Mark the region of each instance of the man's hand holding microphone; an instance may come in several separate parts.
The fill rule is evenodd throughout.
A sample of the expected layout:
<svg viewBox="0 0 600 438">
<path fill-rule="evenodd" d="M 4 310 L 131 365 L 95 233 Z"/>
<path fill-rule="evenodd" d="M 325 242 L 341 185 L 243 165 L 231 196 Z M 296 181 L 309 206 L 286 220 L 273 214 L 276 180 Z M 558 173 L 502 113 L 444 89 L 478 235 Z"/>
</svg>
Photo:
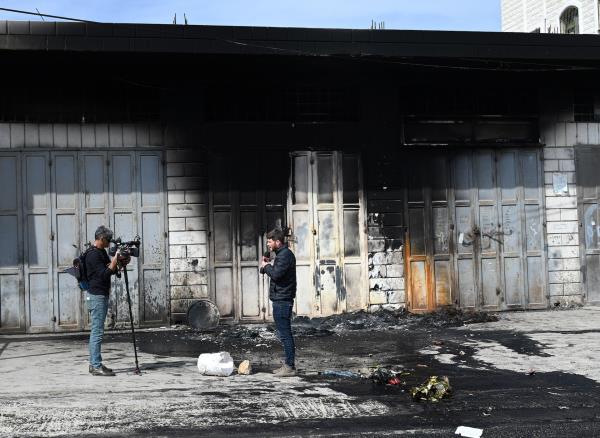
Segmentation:
<svg viewBox="0 0 600 438">
<path fill-rule="evenodd" d="M 265 251 L 263 254 L 260 266 L 261 270 L 262 269 L 271 262 L 270 255 L 270 251 Z"/>
</svg>

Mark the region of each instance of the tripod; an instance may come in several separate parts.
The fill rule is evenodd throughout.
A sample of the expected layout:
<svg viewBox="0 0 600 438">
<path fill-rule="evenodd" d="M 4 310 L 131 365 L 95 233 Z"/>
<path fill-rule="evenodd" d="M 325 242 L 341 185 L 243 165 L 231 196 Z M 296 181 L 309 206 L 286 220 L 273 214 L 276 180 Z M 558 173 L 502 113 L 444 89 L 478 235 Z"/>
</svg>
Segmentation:
<svg viewBox="0 0 600 438">
<path fill-rule="evenodd" d="M 141 372 L 139 368 L 138 361 L 136 342 L 133 317 L 131 305 L 131 301 L 130 297 L 128 277 L 126 266 L 123 266 L 123 271 L 127 297 L 128 306 L 129 310 L 130 322 L 134 350 L 135 360 L 135 369 L 134 374 L 141 375 Z"/>
</svg>

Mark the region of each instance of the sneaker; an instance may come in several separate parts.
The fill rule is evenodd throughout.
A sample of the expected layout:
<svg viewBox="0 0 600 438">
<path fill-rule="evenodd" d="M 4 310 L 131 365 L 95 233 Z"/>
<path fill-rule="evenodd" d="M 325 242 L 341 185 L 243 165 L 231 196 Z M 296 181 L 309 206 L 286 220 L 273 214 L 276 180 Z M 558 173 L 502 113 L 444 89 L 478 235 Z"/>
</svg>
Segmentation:
<svg viewBox="0 0 600 438">
<path fill-rule="evenodd" d="M 289 365 L 285 364 L 280 368 L 274 371 L 274 375 L 277 377 L 289 377 L 296 376 L 297 372 L 295 368 L 290 367 Z"/>
<path fill-rule="evenodd" d="M 102 363 L 101 368 L 102 370 L 107 373 L 113 373 L 113 370 L 111 368 L 105 367 Z M 89 366 L 89 372 L 92 373 L 94 368 L 90 365 Z"/>
<path fill-rule="evenodd" d="M 90 366 L 89 369 L 90 374 L 94 376 L 115 376 L 115 372 L 110 371 L 105 367 L 94 368 Z"/>
<path fill-rule="evenodd" d="M 273 374 L 277 374 L 281 372 L 286 366 L 285 364 L 280 367 L 272 371 Z"/>
</svg>

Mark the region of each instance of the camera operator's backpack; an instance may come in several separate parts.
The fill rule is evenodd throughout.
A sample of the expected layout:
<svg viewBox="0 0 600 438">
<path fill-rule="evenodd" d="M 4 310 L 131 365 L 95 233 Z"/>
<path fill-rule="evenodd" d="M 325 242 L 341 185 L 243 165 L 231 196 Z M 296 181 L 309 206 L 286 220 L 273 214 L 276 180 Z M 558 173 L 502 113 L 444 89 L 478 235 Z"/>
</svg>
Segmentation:
<svg viewBox="0 0 600 438">
<path fill-rule="evenodd" d="M 79 286 L 81 290 L 88 290 L 89 286 L 86 267 L 86 255 L 94 248 L 90 246 L 80 254 L 77 258 L 73 259 L 72 267 L 68 268 L 64 272 L 68 273 L 74 276 L 77 280 Z"/>
</svg>

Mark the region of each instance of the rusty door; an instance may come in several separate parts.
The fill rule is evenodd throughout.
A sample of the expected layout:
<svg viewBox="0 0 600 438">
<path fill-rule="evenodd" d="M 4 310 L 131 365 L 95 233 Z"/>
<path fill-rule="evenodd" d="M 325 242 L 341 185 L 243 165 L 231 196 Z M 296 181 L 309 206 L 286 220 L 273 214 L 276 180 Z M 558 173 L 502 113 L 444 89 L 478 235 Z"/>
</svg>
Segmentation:
<svg viewBox="0 0 600 438">
<path fill-rule="evenodd" d="M 600 220 L 599 212 L 600 190 L 600 149 L 591 147 L 579 147 L 576 152 L 577 166 L 578 198 L 580 237 L 580 249 L 585 298 L 587 303 L 598 305 L 600 301 Z"/>
<path fill-rule="evenodd" d="M 268 281 L 258 271 L 259 260 L 266 248 L 266 233 L 273 228 L 284 228 L 285 191 L 283 187 L 287 187 L 287 164 L 286 155 L 271 152 L 268 159 L 262 160 L 259 154 L 239 154 L 234 157 L 215 154 L 211 158 L 210 193 L 209 197 L 210 213 L 210 263 L 209 267 L 211 294 L 220 311 L 222 318 L 237 321 L 263 321 L 268 315 Z"/>
<path fill-rule="evenodd" d="M 443 155 L 428 156 L 417 154 L 411 156 L 411 165 L 408 169 L 407 222 L 409 238 L 406 245 L 407 277 L 409 287 L 411 311 L 424 312 L 450 303 L 452 290 L 450 255 L 450 243 L 451 229 L 449 221 L 448 185 L 449 181 L 448 157 Z"/>
<path fill-rule="evenodd" d="M 408 237 L 406 247 L 406 257 L 410 308 L 415 312 L 431 311 L 438 307 L 453 303 L 463 308 L 498 310 L 513 308 L 542 308 L 546 306 L 546 270 L 542 226 L 542 182 L 539 150 L 476 150 L 411 156 L 407 201 Z"/>
<path fill-rule="evenodd" d="M 290 192 L 288 198 L 288 219 L 292 232 L 290 246 L 296 255 L 298 284 L 296 311 L 299 315 L 320 316 L 364 308 L 366 304 L 364 277 L 364 226 L 362 191 L 362 178 L 359 155 L 338 152 L 296 152 L 291 155 L 292 165 Z"/>
</svg>

